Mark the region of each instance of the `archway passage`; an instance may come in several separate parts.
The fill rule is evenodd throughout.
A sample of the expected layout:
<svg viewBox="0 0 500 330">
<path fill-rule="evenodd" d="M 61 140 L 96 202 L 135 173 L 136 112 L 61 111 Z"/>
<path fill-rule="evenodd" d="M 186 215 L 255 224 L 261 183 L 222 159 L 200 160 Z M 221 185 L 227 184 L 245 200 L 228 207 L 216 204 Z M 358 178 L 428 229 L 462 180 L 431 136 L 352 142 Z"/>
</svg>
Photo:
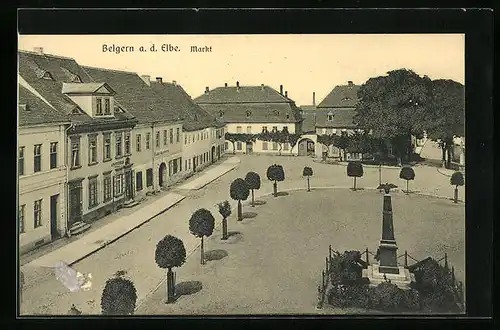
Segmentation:
<svg viewBox="0 0 500 330">
<path fill-rule="evenodd" d="M 211 151 L 211 160 L 213 164 L 216 160 L 216 150 L 215 146 L 212 146 Z"/>
<path fill-rule="evenodd" d="M 298 144 L 298 155 L 301 156 L 310 156 L 314 154 L 315 148 L 315 142 L 308 138 L 303 138 L 305 139 L 300 140 Z"/>
<path fill-rule="evenodd" d="M 165 180 L 166 175 L 165 171 L 166 169 L 166 165 L 165 163 L 161 163 L 159 169 L 159 183 L 160 187 L 163 187 Z"/>
</svg>

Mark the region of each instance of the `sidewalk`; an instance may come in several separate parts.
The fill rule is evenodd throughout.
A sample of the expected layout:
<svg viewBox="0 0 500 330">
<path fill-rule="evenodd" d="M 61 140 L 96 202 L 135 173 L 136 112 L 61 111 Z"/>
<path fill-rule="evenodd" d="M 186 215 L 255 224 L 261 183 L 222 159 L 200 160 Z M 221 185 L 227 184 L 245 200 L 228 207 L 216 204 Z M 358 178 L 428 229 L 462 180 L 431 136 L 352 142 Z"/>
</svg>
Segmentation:
<svg viewBox="0 0 500 330">
<path fill-rule="evenodd" d="M 75 263 L 118 239 L 178 203 L 186 197 L 172 192 L 157 200 L 146 208 L 139 209 L 133 213 L 109 224 L 63 247 L 32 261 L 23 267 L 53 267 L 59 261 L 63 261 L 70 265 Z"/>
<path fill-rule="evenodd" d="M 199 190 L 223 175 L 237 167 L 241 160 L 237 157 L 232 157 L 219 165 L 210 169 L 209 169 L 200 176 L 176 188 L 178 189 L 183 190 Z"/>
</svg>

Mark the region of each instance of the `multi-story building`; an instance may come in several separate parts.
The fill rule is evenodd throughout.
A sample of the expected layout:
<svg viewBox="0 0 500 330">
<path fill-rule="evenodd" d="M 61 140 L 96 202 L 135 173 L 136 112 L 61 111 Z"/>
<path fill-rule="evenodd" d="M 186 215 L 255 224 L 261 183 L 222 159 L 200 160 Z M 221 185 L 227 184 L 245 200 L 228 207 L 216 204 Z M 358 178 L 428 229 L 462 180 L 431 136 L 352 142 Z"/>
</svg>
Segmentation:
<svg viewBox="0 0 500 330">
<path fill-rule="evenodd" d="M 155 81 L 151 81 L 151 86 L 160 98 L 167 100 L 174 105 L 179 117 L 183 119 L 182 130 L 183 137 L 182 158 L 184 161 L 184 171 L 187 175 L 203 168 L 219 159 L 223 153 L 223 146 L 224 140 L 222 131 L 225 125 L 196 104 L 180 85 L 175 80 L 171 83 L 163 82 L 162 77 L 157 77 Z"/>
<path fill-rule="evenodd" d="M 66 207 L 66 191 L 65 187 L 66 179 L 66 168 L 64 159 L 65 129 L 70 123 L 68 116 L 54 109 L 33 91 L 22 85 L 18 85 L 18 195 L 19 245 L 21 254 L 37 246 L 51 241 L 66 233 L 65 213 Z"/>
<path fill-rule="evenodd" d="M 207 86 L 204 94 L 196 98 L 195 102 L 208 112 L 226 124 L 226 132 L 233 133 L 240 133 L 257 134 L 264 131 L 281 130 L 286 126 L 290 133 L 301 133 L 301 126 L 302 120 L 299 109 L 292 100 L 288 97 L 287 92 L 283 93 L 283 86 L 280 86 L 280 93 L 267 85 L 255 86 L 240 86 L 238 81 L 235 86 L 218 87 L 211 91 Z M 278 153 L 279 147 L 277 143 L 257 140 L 253 142 L 249 141 L 245 143 L 239 141 L 235 143 L 236 152 L 249 154 L 254 152 L 263 153 Z M 290 145 L 284 144 L 282 152 L 297 154 L 297 146 L 290 150 Z M 226 141 L 225 146 L 226 152 L 233 152 L 233 145 Z"/>
<path fill-rule="evenodd" d="M 312 105 L 300 105 L 300 113 L 303 119 L 302 126 L 302 134 L 301 138 L 298 143 L 298 156 L 311 156 L 315 157 L 315 150 L 317 142 L 317 137 L 315 125 L 316 119 L 316 112 L 315 91 L 313 94 Z"/>
<path fill-rule="evenodd" d="M 132 153 L 131 142 L 131 131 L 138 121 L 115 100 L 116 93 L 106 82 L 93 80 L 74 59 L 44 54 L 41 48 L 34 52 L 19 51 L 19 83 L 48 104 L 53 112 L 67 116 L 71 124 L 64 130 L 65 142 L 63 146 L 67 182 L 66 189 L 67 202 L 66 207 L 65 228 L 68 233 L 77 232 L 87 227 L 85 224 L 110 212 L 133 198 L 132 174 L 130 157 Z"/>
<path fill-rule="evenodd" d="M 116 98 L 138 121 L 131 136 L 133 154 L 131 160 L 133 164 L 133 169 L 135 181 L 135 193 L 139 199 L 148 193 L 152 193 L 170 184 L 179 180 L 183 177 L 182 141 L 182 119 L 178 114 L 174 103 L 160 96 L 153 90 L 149 76 L 139 76 L 137 73 L 84 66 L 85 71 L 95 80 L 106 80 L 118 93 Z"/>
</svg>

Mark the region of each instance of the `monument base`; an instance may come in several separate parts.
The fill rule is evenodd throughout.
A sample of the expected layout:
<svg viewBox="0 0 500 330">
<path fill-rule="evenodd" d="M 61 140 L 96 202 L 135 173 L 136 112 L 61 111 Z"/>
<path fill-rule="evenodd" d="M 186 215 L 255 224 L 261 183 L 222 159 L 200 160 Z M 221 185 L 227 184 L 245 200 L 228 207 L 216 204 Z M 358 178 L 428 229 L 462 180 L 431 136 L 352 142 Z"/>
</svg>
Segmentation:
<svg viewBox="0 0 500 330">
<path fill-rule="evenodd" d="M 386 282 L 386 279 L 397 286 L 401 289 L 406 290 L 410 290 L 410 284 L 415 281 L 415 276 L 407 269 L 401 266 L 398 267 L 399 271 L 399 274 L 383 273 L 380 272 L 379 265 L 368 265 L 367 269 L 363 269 L 362 274 L 362 278 L 368 278 L 370 287 L 375 287 L 381 283 Z"/>
</svg>

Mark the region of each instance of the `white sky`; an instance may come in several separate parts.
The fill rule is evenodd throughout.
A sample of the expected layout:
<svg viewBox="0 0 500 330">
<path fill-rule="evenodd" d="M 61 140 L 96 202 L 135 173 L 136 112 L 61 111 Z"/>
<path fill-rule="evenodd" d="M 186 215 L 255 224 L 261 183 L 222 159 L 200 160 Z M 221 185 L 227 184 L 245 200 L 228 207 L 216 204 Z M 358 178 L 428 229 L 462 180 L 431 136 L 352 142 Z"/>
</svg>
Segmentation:
<svg viewBox="0 0 500 330">
<path fill-rule="evenodd" d="M 297 105 L 312 104 L 312 93 L 316 91 L 316 103 L 320 102 L 333 87 L 351 80 L 356 84 L 361 84 L 371 77 L 382 75 L 393 69 L 408 68 L 421 75 L 427 75 L 432 79 L 452 79 L 463 84 L 465 79 L 465 39 L 463 34 L 352 35 L 306 35 L 283 35 L 25 35 L 19 36 L 19 49 L 31 50 L 35 47 L 44 47 L 44 53 L 74 58 L 80 65 L 94 66 L 119 70 L 132 71 L 142 75 L 150 75 L 152 79 L 162 76 L 164 81 L 176 80 L 194 98 L 202 94 L 208 85 L 210 89 L 227 84 L 234 86 L 238 80 L 242 86 L 266 84 L 278 90 L 281 83 Z M 179 45 L 181 52 L 139 52 L 138 48 L 143 45 L 148 49 L 154 43 L 159 48 L 163 44 Z M 135 46 L 135 52 L 117 54 L 102 51 L 104 45 Z M 194 45 L 212 47 L 212 53 L 191 53 L 189 48 Z"/>
</svg>

